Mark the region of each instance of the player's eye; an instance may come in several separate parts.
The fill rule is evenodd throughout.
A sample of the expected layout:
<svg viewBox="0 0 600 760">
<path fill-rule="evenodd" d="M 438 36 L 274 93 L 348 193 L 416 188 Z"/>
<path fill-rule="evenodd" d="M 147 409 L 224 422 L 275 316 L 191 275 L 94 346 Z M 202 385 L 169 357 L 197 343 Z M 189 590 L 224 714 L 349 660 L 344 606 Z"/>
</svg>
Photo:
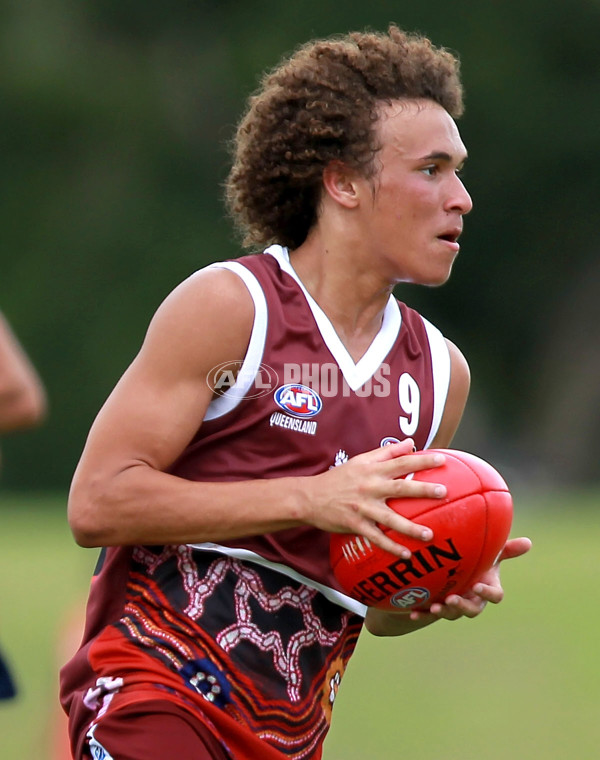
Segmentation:
<svg viewBox="0 0 600 760">
<path fill-rule="evenodd" d="M 428 176 L 431 177 L 435 176 L 437 173 L 438 169 L 437 165 L 429 165 L 427 166 L 422 168 L 421 171 Z"/>
</svg>

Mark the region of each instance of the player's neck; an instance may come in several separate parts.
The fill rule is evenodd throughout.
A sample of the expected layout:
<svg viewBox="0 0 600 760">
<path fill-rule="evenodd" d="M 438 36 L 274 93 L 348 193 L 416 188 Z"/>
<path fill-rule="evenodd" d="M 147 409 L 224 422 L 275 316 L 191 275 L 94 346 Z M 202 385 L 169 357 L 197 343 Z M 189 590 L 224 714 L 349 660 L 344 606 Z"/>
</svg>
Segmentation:
<svg viewBox="0 0 600 760">
<path fill-rule="evenodd" d="M 325 245 L 317 236 L 313 236 L 297 249 L 290 254 L 290 261 L 305 287 L 330 320 L 338 335 L 356 362 L 369 347 L 380 329 L 392 286 L 386 282 L 378 281 L 372 268 L 360 266 L 345 246 Z"/>
</svg>

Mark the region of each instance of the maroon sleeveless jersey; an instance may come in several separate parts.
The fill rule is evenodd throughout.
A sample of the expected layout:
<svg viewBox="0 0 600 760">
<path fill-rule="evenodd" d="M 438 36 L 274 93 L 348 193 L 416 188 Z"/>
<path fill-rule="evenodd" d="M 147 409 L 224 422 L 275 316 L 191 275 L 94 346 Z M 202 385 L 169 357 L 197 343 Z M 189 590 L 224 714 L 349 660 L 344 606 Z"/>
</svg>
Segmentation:
<svg viewBox="0 0 600 760">
<path fill-rule="evenodd" d="M 92 584 L 83 646 L 61 672 L 62 701 L 70 715 L 72 743 L 81 750 L 87 730 L 112 706 L 162 696 L 192 711 L 210 727 L 234 760 L 319 759 L 337 689 L 359 633 L 366 608 L 341 593 L 330 570 L 328 534 L 308 526 L 224 542 L 155 547 L 112 547 L 104 551 Z M 256 312 L 247 354 L 238 367 L 215 367 L 208 380 L 216 393 L 198 433 L 172 467 L 172 474 L 195 481 L 226 481 L 317 474 L 344 463 L 352 456 L 411 436 L 420 450 L 432 442 L 443 414 L 450 376 L 450 356 L 441 333 L 413 310 L 390 296 L 380 331 L 362 358 L 354 363 L 325 314 L 306 291 L 290 264 L 286 249 L 274 245 L 264 253 L 212 265 L 236 272 L 248 287 Z"/>
</svg>

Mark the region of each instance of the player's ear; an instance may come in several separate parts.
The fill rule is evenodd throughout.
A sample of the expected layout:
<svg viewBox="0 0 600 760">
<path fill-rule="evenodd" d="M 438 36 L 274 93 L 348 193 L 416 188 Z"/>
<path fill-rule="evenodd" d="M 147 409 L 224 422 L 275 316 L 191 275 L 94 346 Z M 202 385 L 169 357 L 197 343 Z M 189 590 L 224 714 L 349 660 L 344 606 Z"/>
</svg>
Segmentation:
<svg viewBox="0 0 600 760">
<path fill-rule="evenodd" d="M 358 182 L 359 176 L 356 171 L 352 169 L 340 161 L 332 161 L 324 168 L 322 181 L 325 192 L 335 201 L 346 208 L 353 208 L 358 205 L 359 197 L 359 193 Z"/>
</svg>

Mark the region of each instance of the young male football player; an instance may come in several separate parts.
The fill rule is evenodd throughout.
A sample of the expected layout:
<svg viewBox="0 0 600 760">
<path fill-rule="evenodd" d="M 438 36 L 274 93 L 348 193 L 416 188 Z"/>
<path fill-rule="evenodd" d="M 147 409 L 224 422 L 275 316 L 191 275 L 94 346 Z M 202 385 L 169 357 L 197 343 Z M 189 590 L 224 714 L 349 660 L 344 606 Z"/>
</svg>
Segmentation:
<svg viewBox="0 0 600 760">
<path fill-rule="evenodd" d="M 497 567 L 482 577 L 464 597 L 452 596 L 426 613 L 392 614 L 365 608 L 340 592 L 330 568 L 328 550 L 330 532 L 354 532 L 401 557 L 407 550 L 384 535 L 382 525 L 428 542 L 431 532 L 391 511 L 387 498 L 443 497 L 444 486 L 401 478 L 414 470 L 439 465 L 440 455 L 413 456 L 413 448 L 448 447 L 461 417 L 468 393 L 469 371 L 462 353 L 428 321 L 391 295 L 402 281 L 437 287 L 447 281 L 459 249 L 459 238 L 472 202 L 458 174 L 467 155 L 455 122 L 463 108 L 457 61 L 451 54 L 392 26 L 387 33 L 358 33 L 308 43 L 264 77 L 238 127 L 226 198 L 248 248 L 264 251 L 206 267 L 179 285 L 158 309 L 141 350 L 98 415 L 74 477 L 69 504 L 70 527 L 81 546 L 104 546 L 92 587 L 83 645 L 62 671 L 62 701 L 69 714 L 75 758 L 97 757 L 133 760 L 172 757 L 254 760 L 320 758 L 338 685 L 362 627 L 378 635 L 402 635 L 444 618 L 473 617 L 503 596 Z M 514 539 L 504 549 L 505 559 L 528 551 L 528 539 Z"/>
</svg>

